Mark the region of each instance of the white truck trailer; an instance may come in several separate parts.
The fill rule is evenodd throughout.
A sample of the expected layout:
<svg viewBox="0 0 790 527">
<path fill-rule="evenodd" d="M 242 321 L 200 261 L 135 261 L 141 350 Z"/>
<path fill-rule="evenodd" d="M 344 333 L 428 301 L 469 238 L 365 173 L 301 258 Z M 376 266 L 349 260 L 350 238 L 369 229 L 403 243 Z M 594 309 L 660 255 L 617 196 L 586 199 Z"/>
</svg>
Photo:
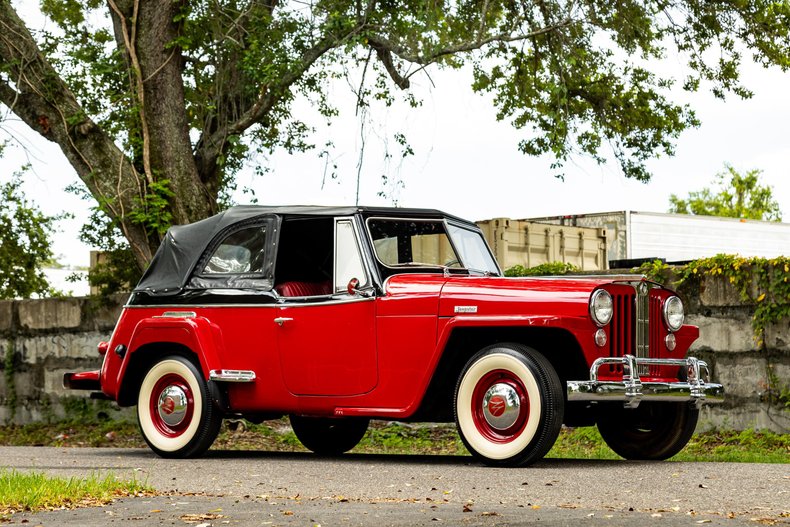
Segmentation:
<svg viewBox="0 0 790 527">
<path fill-rule="evenodd" d="M 736 254 L 746 257 L 757 256 L 769 258 L 784 255 L 790 255 L 790 223 L 786 223 L 706 216 L 630 211 L 533 218 L 528 221 L 560 225 L 601 228 L 606 229 L 609 235 L 608 258 L 612 267 L 618 267 L 611 262 L 659 258 L 669 262 L 679 262 L 714 256 L 718 254 Z"/>
</svg>

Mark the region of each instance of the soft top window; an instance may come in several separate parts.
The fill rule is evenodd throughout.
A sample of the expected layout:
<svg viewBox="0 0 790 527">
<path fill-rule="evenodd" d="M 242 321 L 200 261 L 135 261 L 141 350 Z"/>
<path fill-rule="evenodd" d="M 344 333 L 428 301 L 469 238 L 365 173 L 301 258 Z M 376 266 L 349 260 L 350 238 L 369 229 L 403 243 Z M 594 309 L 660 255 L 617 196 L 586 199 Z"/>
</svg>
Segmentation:
<svg viewBox="0 0 790 527">
<path fill-rule="evenodd" d="M 227 236 L 220 244 L 209 258 L 201 274 L 259 274 L 263 272 L 266 232 L 264 226 L 259 225 L 242 229 Z"/>
<path fill-rule="evenodd" d="M 200 260 L 188 285 L 191 289 L 226 289 L 271 290 L 272 286 L 271 273 L 273 249 L 271 243 L 272 221 L 268 220 L 264 222 L 258 221 L 234 227 L 212 242 Z"/>
</svg>

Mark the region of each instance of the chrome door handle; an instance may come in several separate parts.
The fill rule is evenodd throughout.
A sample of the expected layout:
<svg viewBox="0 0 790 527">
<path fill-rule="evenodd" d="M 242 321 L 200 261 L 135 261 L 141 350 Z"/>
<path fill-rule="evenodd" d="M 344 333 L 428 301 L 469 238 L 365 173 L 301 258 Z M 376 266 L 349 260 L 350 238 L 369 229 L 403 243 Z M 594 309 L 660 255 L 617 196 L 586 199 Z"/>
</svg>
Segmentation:
<svg viewBox="0 0 790 527">
<path fill-rule="evenodd" d="M 289 322 L 293 320 L 292 318 L 284 317 L 279 317 L 274 319 L 274 322 L 278 324 L 281 328 L 285 322 Z"/>
</svg>

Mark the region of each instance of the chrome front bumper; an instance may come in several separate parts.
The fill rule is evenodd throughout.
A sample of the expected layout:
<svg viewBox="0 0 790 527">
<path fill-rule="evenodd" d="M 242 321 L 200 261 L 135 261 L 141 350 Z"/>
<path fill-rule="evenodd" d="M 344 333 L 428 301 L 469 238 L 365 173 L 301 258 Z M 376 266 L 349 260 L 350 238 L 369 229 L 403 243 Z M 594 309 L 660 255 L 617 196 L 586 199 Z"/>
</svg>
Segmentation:
<svg viewBox="0 0 790 527">
<path fill-rule="evenodd" d="M 623 401 L 626 408 L 636 408 L 642 400 L 665 402 L 693 402 L 698 408 L 705 404 L 715 404 L 722 403 L 724 399 L 724 390 L 721 384 L 705 382 L 702 375 L 702 369 L 709 379 L 710 375 L 707 363 L 692 357 L 685 359 L 660 359 L 638 358 L 630 354 L 623 357 L 606 357 L 595 360 L 590 369 L 590 381 L 567 381 L 567 398 L 568 402 L 585 401 Z M 687 382 L 641 382 L 638 366 L 653 366 L 651 365 L 685 367 L 687 372 Z M 598 371 L 601 366 L 612 364 L 623 365 L 623 381 L 598 381 Z"/>
</svg>

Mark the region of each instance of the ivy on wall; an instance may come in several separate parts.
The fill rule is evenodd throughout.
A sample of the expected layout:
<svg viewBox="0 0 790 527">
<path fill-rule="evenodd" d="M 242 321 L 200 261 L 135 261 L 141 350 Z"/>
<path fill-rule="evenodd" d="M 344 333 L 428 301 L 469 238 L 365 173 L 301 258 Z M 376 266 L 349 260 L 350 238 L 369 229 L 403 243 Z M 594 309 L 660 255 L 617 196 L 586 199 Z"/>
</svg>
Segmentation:
<svg viewBox="0 0 790 527">
<path fill-rule="evenodd" d="M 755 306 L 752 322 L 757 348 L 764 348 L 765 330 L 769 325 L 790 317 L 790 258 L 785 256 L 774 258 L 751 257 L 747 258 L 734 255 L 718 255 L 713 257 L 693 261 L 683 266 L 671 267 L 659 261 L 649 262 L 638 268 L 638 272 L 644 274 L 650 279 L 679 288 L 699 286 L 702 279 L 709 278 L 719 278 L 729 283 L 739 295 L 744 304 Z"/>
</svg>

